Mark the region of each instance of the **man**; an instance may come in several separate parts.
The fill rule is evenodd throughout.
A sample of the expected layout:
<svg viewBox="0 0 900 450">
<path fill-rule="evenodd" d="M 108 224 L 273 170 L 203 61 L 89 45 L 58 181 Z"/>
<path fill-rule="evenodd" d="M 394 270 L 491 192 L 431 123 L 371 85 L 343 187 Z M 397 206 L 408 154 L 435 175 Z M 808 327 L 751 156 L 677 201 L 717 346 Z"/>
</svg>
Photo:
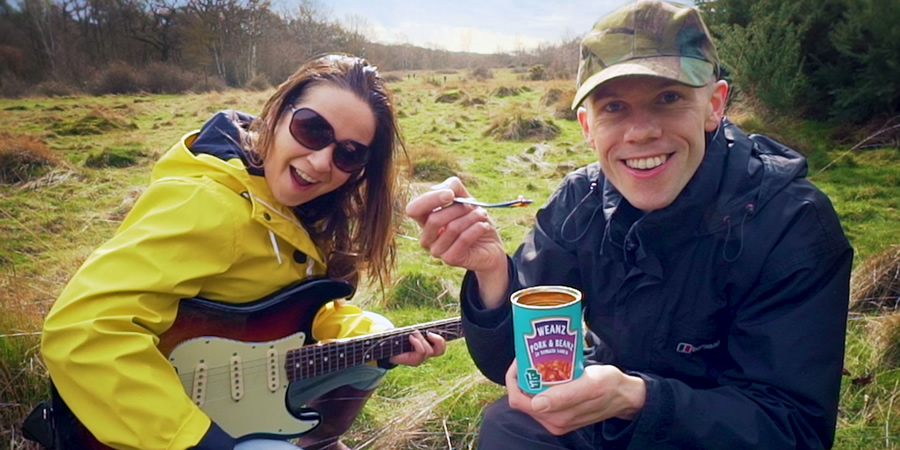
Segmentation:
<svg viewBox="0 0 900 450">
<path fill-rule="evenodd" d="M 761 135 L 746 135 L 723 117 L 729 86 L 716 78 L 720 60 L 696 9 L 655 1 L 632 3 L 599 20 L 584 39 L 573 108 L 598 162 L 570 173 L 538 214 L 535 227 L 512 258 L 508 258 L 485 210 L 467 205 L 446 206 L 454 196 L 468 196 L 465 187 L 454 177 L 410 202 L 406 211 L 424 227 L 420 243 L 443 262 L 468 269 L 462 286 L 461 301 L 468 346 L 475 363 L 488 378 L 507 386 L 508 395 L 485 409 L 479 443 L 483 449 L 632 448 L 827 448 L 833 444 L 842 364 L 852 250 L 827 197 L 804 179 L 807 169 L 803 156 Z M 585 322 L 598 339 L 581 378 L 529 397 L 517 387 L 509 295 L 517 289 L 536 285 L 568 285 L 583 291 Z"/>
</svg>

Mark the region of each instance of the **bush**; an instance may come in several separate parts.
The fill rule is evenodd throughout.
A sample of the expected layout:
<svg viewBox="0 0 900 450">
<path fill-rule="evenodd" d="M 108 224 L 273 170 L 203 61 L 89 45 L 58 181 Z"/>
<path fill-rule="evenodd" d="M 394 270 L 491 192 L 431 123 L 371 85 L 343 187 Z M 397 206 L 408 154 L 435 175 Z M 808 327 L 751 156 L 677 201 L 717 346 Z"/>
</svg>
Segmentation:
<svg viewBox="0 0 900 450">
<path fill-rule="evenodd" d="M 412 178 L 421 181 L 440 182 L 452 176 L 460 176 L 461 169 L 458 163 L 453 159 L 452 154 L 435 147 L 426 145 L 419 147 L 411 147 L 409 150 L 410 154 L 409 159 L 412 165 L 410 172 Z"/>
<path fill-rule="evenodd" d="M 543 80 L 547 79 L 547 74 L 545 68 L 542 64 L 538 64 L 530 67 L 528 72 L 529 74 L 528 79 L 535 81 Z"/>
<path fill-rule="evenodd" d="M 467 98 L 467 95 L 463 92 L 459 90 L 451 90 L 441 93 L 435 100 L 436 103 L 453 103 L 463 98 Z"/>
<path fill-rule="evenodd" d="M 139 74 L 132 66 L 122 62 L 114 62 L 99 74 L 99 78 L 90 90 L 94 95 L 121 94 L 135 93 L 140 91 L 141 81 Z"/>
<path fill-rule="evenodd" d="M 47 97 L 58 97 L 76 95 L 80 94 L 79 90 L 63 82 L 52 80 L 43 82 L 33 87 L 33 92 L 36 94 Z"/>
<path fill-rule="evenodd" d="M 493 72 L 489 69 L 485 67 L 477 67 L 471 71 L 468 78 L 471 79 L 480 80 L 493 79 Z"/>
<path fill-rule="evenodd" d="M 523 141 L 527 140 L 536 141 L 551 140 L 557 137 L 561 132 L 560 128 L 551 121 L 538 118 L 524 118 L 518 115 L 511 118 L 499 119 L 493 123 L 485 133 L 485 136 L 493 136 L 498 139 L 512 141 Z"/>
<path fill-rule="evenodd" d="M 18 98 L 28 96 L 31 88 L 31 85 L 24 80 L 14 75 L 4 75 L 0 77 L 0 96 L 7 98 Z"/>
<path fill-rule="evenodd" d="M 273 86 L 265 73 L 259 73 L 244 84 L 244 88 L 248 90 L 255 91 L 264 91 L 271 88 Z"/>
<path fill-rule="evenodd" d="M 161 94 L 172 94 L 185 92 L 191 87 L 192 81 L 192 76 L 187 72 L 175 65 L 156 62 L 148 65 L 141 70 L 139 83 L 142 90 L 150 93 Z"/>
<path fill-rule="evenodd" d="M 806 78 L 802 70 L 801 39 L 806 30 L 806 25 L 792 22 L 794 4 L 769 1 L 756 2 L 752 7 L 753 21 L 744 26 L 737 24 L 722 26 L 714 29 L 722 38 L 718 43 L 718 48 L 722 56 L 722 60 L 734 75 L 734 82 L 739 85 L 751 95 L 759 99 L 769 108 L 778 112 L 792 112 L 800 102 L 806 86 Z"/>
<path fill-rule="evenodd" d="M 541 103 L 552 108 L 554 117 L 559 119 L 576 120 L 577 116 L 576 111 L 570 107 L 575 95 L 575 89 L 570 89 L 564 90 L 555 88 L 550 90 L 542 96 Z"/>
<path fill-rule="evenodd" d="M 221 92 L 227 89 L 226 83 L 222 80 L 215 77 L 204 76 L 195 82 L 194 83 L 189 90 L 195 93 Z"/>
<path fill-rule="evenodd" d="M 14 135 L 3 132 L 0 136 L 0 184 L 13 184 L 34 179 L 42 175 L 49 169 L 60 164 L 60 161 L 42 141 L 36 137 L 23 135 Z"/>
<path fill-rule="evenodd" d="M 500 98 L 519 95 L 522 91 L 522 89 L 514 87 L 510 87 L 502 86 L 493 91 L 492 95 Z"/>
</svg>

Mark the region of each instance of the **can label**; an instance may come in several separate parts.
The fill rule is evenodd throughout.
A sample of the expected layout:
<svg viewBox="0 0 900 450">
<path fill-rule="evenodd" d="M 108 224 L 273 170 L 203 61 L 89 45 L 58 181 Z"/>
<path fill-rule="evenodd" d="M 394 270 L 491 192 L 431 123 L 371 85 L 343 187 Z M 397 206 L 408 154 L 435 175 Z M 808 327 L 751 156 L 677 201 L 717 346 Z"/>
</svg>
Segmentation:
<svg viewBox="0 0 900 450">
<path fill-rule="evenodd" d="M 518 291 L 512 295 L 516 356 L 518 371 L 518 384 L 523 391 L 534 394 L 540 392 L 553 385 L 568 382 L 580 376 L 583 369 L 583 348 L 581 324 L 581 292 L 564 286 L 539 286 Z"/>
</svg>

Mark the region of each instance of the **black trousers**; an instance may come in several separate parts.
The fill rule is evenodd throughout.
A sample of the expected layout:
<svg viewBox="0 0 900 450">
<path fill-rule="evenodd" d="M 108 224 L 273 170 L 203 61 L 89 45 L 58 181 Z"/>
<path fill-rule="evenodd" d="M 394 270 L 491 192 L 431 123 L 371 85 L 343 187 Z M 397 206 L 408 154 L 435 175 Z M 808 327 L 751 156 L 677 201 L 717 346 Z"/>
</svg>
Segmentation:
<svg viewBox="0 0 900 450">
<path fill-rule="evenodd" d="M 557 450 L 561 449 L 576 450 L 587 450 L 600 449 L 602 444 L 599 435 L 595 437 L 595 431 L 599 433 L 599 425 L 585 427 L 561 436 L 554 436 L 541 425 L 525 413 L 510 408 L 508 398 L 504 397 L 484 409 L 478 444 L 478 450 L 504 450 L 508 449 L 523 450 Z"/>
</svg>

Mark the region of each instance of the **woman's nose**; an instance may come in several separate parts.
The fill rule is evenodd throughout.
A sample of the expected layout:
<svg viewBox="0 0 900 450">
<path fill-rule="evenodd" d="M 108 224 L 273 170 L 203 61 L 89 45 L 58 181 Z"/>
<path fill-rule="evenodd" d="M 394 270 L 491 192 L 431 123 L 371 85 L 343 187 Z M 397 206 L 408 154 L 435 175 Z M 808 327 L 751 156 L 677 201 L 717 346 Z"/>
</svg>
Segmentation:
<svg viewBox="0 0 900 450">
<path fill-rule="evenodd" d="M 307 158 L 314 169 L 319 172 L 329 172 L 332 167 L 332 163 L 333 153 L 336 147 L 336 143 L 332 143 L 327 146 L 317 151 L 311 151 Z"/>
</svg>

